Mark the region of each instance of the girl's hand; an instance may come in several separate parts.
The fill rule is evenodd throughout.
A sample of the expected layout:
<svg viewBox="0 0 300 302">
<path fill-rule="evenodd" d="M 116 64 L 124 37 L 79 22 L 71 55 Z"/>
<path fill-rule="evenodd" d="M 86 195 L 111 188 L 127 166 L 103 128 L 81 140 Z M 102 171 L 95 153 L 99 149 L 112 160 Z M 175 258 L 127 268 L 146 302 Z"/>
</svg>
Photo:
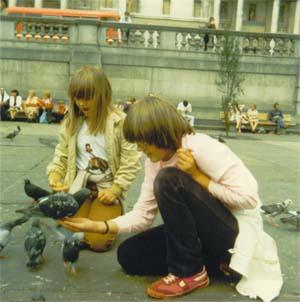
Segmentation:
<svg viewBox="0 0 300 302">
<path fill-rule="evenodd" d="M 102 203 L 108 205 L 112 204 L 117 198 L 117 196 L 109 189 L 104 189 L 98 193 L 98 200 Z"/>
<path fill-rule="evenodd" d="M 176 151 L 178 158 L 176 167 L 189 174 L 193 177 L 199 172 L 199 170 L 197 166 L 194 158 L 191 151 L 192 150 L 186 149 L 181 148 Z"/>
<path fill-rule="evenodd" d="M 51 179 L 51 177 L 49 177 L 48 181 L 49 185 L 55 193 L 56 192 L 65 191 L 66 188 L 65 187 L 62 183 L 62 182 L 56 179 Z"/>
<path fill-rule="evenodd" d="M 58 220 L 59 224 L 73 231 L 78 232 L 86 232 L 99 233 L 104 232 L 106 227 L 103 223 L 95 221 L 93 221 L 87 218 L 65 218 L 62 220 Z M 103 231 L 101 228 L 102 223 L 103 224 Z"/>
</svg>

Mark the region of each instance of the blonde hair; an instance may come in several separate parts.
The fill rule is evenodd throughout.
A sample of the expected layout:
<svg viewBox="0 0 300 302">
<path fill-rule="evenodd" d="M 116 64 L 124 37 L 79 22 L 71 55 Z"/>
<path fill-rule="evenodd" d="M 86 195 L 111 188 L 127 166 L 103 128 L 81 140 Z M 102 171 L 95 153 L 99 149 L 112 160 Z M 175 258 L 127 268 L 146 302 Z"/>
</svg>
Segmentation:
<svg viewBox="0 0 300 302">
<path fill-rule="evenodd" d="M 51 96 L 51 91 L 49 90 L 45 90 L 44 93 L 44 97 L 46 98 L 50 98 Z"/>
<path fill-rule="evenodd" d="M 36 96 L 36 92 L 33 90 L 29 90 L 28 93 L 28 97 L 31 98 L 35 96 Z"/>
<path fill-rule="evenodd" d="M 181 138 L 185 135 L 194 133 L 194 130 L 182 115 L 177 110 L 174 106 L 158 97 L 152 95 L 150 96 L 146 96 L 144 99 L 137 102 L 133 105 L 129 111 L 125 120 L 123 130 L 125 138 L 130 142 L 140 142 L 154 145 L 159 148 L 177 150 L 181 145 Z"/>
<path fill-rule="evenodd" d="M 76 71 L 70 80 L 68 92 L 70 100 L 69 118 L 67 122 L 68 128 L 71 134 L 77 133 L 83 121 L 83 117 L 74 100 L 91 100 L 90 114 L 88 126 L 90 134 L 95 134 L 99 132 L 104 132 L 106 119 L 109 112 L 113 110 L 112 103 L 112 91 L 111 86 L 103 70 L 98 67 L 92 66 L 84 66 Z"/>
</svg>

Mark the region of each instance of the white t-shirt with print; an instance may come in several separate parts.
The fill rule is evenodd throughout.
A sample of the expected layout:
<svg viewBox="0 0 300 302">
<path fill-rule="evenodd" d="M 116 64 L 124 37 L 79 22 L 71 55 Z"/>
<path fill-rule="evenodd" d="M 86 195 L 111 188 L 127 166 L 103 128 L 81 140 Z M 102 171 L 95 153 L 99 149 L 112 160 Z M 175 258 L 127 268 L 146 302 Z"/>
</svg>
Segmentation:
<svg viewBox="0 0 300 302">
<path fill-rule="evenodd" d="M 108 157 L 106 151 L 105 139 L 104 134 L 100 133 L 95 134 L 90 134 L 87 123 L 86 124 L 85 120 L 78 134 L 77 141 L 77 148 L 76 165 L 79 170 L 87 170 L 90 160 L 95 157 L 100 158 L 108 162 Z M 94 169 L 89 171 L 90 173 L 95 174 L 104 174 L 100 169 Z M 91 153 L 86 151 L 86 144 L 89 144 L 91 148 Z M 109 174 L 107 173 L 111 171 L 109 167 L 105 173 L 105 174 Z"/>
</svg>

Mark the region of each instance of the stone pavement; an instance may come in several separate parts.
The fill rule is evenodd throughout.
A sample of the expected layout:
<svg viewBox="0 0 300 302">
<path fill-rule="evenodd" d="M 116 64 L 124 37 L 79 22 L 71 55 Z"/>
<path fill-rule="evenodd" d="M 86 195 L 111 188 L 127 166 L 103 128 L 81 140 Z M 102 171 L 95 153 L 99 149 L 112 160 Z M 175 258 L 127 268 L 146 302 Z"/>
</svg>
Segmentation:
<svg viewBox="0 0 300 302">
<path fill-rule="evenodd" d="M 31 296 L 36 293 L 42 293 L 47 301 L 55 302 L 80 301 L 150 301 L 144 290 L 150 282 L 154 281 L 157 277 L 133 277 L 125 275 L 121 270 L 116 260 L 116 247 L 123 238 L 119 238 L 113 250 L 105 253 L 94 253 L 90 251 L 82 251 L 77 266 L 78 272 L 77 276 L 68 276 L 63 266 L 60 250 L 60 246 L 51 230 L 44 227 L 47 234 L 47 245 L 45 251 L 46 262 L 38 272 L 29 272 L 25 264 L 26 260 L 23 244 L 24 233 L 28 230 L 30 222 L 14 229 L 12 240 L 2 253 L 9 258 L 0 261 L 1 269 L 1 286 L 0 301 L 5 302 L 31 301 Z M 1 222 L 7 221 L 19 215 L 14 213 L 16 208 L 28 204 L 29 199 L 24 195 L 23 184 L 25 178 L 47 189 L 47 180 L 45 168 L 52 158 L 55 145 L 57 141 L 58 125 L 32 124 L 8 122 L 0 122 L 0 128 L 1 160 L 0 164 L 1 188 L 0 206 L 1 212 Z M 227 139 L 227 143 L 245 163 L 256 177 L 259 185 L 260 197 L 265 204 L 279 202 L 289 198 L 295 201 L 290 210 L 300 210 L 300 188 L 299 184 L 300 176 L 300 147 L 299 136 L 293 135 L 285 135 L 279 136 L 264 134 L 243 134 Z M 300 301 L 300 232 L 293 226 L 281 224 L 278 229 L 266 223 L 265 230 L 277 240 L 285 284 L 277 301 L 283 302 Z M 240 296 L 234 289 L 234 282 L 215 278 L 207 289 L 196 291 L 182 298 L 173 301 L 250 301 L 250 299 Z M 128 211 L 137 199 L 142 178 L 142 171 L 132 185 L 127 200 Z M 21 134 L 13 140 L 4 139 L 3 136 L 15 128 L 18 123 L 22 129 Z M 44 223 L 50 226 L 53 222 L 46 218 Z M 219 133 L 211 131 L 205 131 L 212 136 Z M 159 217 L 154 224 L 161 223 Z"/>
</svg>

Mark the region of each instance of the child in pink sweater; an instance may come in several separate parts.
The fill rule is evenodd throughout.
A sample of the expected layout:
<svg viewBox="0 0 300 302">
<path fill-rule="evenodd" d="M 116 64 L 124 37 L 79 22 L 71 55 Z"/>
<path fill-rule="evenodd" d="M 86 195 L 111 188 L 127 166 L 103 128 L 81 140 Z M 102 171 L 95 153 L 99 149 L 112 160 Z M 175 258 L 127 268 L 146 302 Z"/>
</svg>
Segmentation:
<svg viewBox="0 0 300 302">
<path fill-rule="evenodd" d="M 128 141 L 137 143 L 138 149 L 146 154 L 145 175 L 139 199 L 132 210 L 126 214 L 108 221 L 93 221 L 77 218 L 63 220 L 65 225 L 79 231 L 122 233 L 139 233 L 125 240 L 118 248 L 118 261 L 126 273 L 137 275 L 166 275 L 146 288 L 148 295 L 154 298 L 174 298 L 185 294 L 195 289 L 204 288 L 209 285 L 210 268 L 214 266 L 229 268 L 237 273 L 241 278 L 236 287 L 241 294 L 260 298 L 265 301 L 270 301 L 279 295 L 282 284 L 281 272 L 275 242 L 264 232 L 260 212 L 260 202 L 256 180 L 244 164 L 227 146 L 204 134 L 195 134 L 193 129 L 171 104 L 154 96 L 149 96 L 134 105 L 128 113 L 124 125 L 124 136 Z M 150 228 L 158 210 L 164 223 L 157 227 Z"/>
</svg>

